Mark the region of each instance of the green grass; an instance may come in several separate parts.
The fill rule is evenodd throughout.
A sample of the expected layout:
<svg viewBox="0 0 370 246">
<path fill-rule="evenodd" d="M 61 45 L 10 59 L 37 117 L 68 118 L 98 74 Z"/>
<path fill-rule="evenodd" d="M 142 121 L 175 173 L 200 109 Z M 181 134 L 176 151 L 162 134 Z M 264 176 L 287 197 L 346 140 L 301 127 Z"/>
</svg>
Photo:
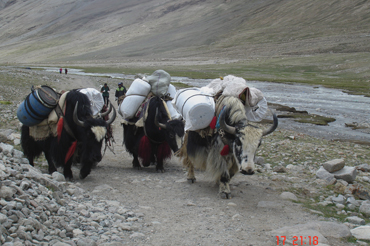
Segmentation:
<svg viewBox="0 0 370 246">
<path fill-rule="evenodd" d="M 153 68 L 149 67 L 83 67 L 75 67 L 90 73 L 113 73 L 136 74 L 150 74 L 159 69 L 163 69 L 168 72 L 171 76 L 188 77 L 194 79 L 212 79 L 231 74 L 237 76 L 242 77 L 248 80 L 266 81 L 278 83 L 298 83 L 315 86 L 321 85 L 326 87 L 339 89 L 349 93 L 370 96 L 370 53 L 366 52 L 357 52 L 359 53 L 339 54 L 318 54 L 307 56 L 291 56 L 261 57 L 224 64 L 215 64 L 191 66 L 184 66 L 176 65 Z"/>
</svg>

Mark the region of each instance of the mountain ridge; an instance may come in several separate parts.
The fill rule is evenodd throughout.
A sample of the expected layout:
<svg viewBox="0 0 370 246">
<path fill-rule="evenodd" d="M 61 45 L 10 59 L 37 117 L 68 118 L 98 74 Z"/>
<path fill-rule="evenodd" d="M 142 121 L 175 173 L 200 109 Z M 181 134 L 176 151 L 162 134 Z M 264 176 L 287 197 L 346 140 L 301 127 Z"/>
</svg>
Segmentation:
<svg viewBox="0 0 370 246">
<path fill-rule="evenodd" d="M 112 0 L 74 1 L 76 0 L 40 1 L 0 0 L 0 63 L 29 63 L 95 61 L 121 60 L 138 57 L 145 58 L 222 57 L 226 59 L 243 59 L 247 57 L 295 55 L 308 55 L 320 53 L 345 53 L 368 52 L 370 48 L 369 36 L 370 24 L 370 2 L 357 0 L 352 1 L 336 0 L 321 1 L 287 0 L 252 0 L 248 1 L 236 0 L 181 0 L 177 1 L 163 0 L 130 0 L 126 1 Z"/>
</svg>

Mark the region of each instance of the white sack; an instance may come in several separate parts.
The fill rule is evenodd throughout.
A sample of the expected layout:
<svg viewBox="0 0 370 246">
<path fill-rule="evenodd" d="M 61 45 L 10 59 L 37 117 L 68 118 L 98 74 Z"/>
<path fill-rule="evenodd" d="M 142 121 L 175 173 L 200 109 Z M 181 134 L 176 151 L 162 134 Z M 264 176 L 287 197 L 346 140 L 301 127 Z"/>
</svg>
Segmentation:
<svg viewBox="0 0 370 246">
<path fill-rule="evenodd" d="M 101 92 L 93 88 L 83 88 L 85 89 L 81 89 L 78 91 L 84 94 L 89 98 L 90 102 L 91 109 L 93 114 L 94 115 L 98 114 L 102 109 L 104 105 L 104 100 Z"/>
<path fill-rule="evenodd" d="M 177 91 L 175 98 L 172 101 L 172 103 L 175 108 L 182 116 L 185 120 L 185 130 L 197 130 L 205 128 L 210 124 L 214 116 L 215 108 L 215 104 L 212 96 L 203 92 L 198 88 L 189 88 Z"/>
<path fill-rule="evenodd" d="M 172 101 L 166 101 L 166 104 L 169 111 L 172 119 L 180 119 L 181 117 L 181 113 L 180 115 L 177 111 L 173 106 L 171 102 Z M 167 93 L 171 98 L 175 98 L 176 94 L 176 87 L 171 84 L 170 83 Z"/>
<path fill-rule="evenodd" d="M 126 94 L 126 96 L 120 105 L 118 111 L 120 115 L 121 115 L 123 119 L 130 119 L 134 117 L 138 109 L 145 99 L 149 93 L 151 89 L 151 87 L 149 83 L 143 80 L 138 78 L 133 81 Z"/>
</svg>

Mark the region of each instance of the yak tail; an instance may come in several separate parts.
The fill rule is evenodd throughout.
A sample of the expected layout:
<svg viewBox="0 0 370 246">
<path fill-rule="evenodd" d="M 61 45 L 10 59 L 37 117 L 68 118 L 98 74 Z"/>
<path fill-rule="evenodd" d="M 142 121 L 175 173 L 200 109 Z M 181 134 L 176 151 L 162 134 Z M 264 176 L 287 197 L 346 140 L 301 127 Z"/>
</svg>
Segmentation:
<svg viewBox="0 0 370 246">
<path fill-rule="evenodd" d="M 157 159 L 159 160 L 163 160 L 167 159 L 171 157 L 171 150 L 168 143 L 166 142 L 162 142 L 164 143 L 161 143 L 158 147 Z"/>
<path fill-rule="evenodd" d="M 151 145 L 149 138 L 147 136 L 143 136 L 140 141 L 138 155 L 142 160 L 142 162 L 144 166 L 148 166 L 150 163 L 152 154 Z"/>
</svg>

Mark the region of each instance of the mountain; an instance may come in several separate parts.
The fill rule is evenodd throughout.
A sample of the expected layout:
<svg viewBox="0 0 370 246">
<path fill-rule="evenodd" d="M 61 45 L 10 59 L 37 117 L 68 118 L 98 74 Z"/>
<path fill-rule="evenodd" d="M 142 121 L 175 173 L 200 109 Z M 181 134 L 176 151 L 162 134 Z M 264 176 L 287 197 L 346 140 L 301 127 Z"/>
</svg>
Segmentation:
<svg viewBox="0 0 370 246">
<path fill-rule="evenodd" d="M 370 2 L 365 0 L 211 0 L 48 0 L 0 0 L 0 63 L 46 63 L 93 61 L 99 62 L 116 61 L 140 57 L 150 59 L 173 58 L 179 59 L 188 57 L 240 59 L 263 56 L 307 55 L 323 53 L 354 53 L 370 51 Z"/>
</svg>

